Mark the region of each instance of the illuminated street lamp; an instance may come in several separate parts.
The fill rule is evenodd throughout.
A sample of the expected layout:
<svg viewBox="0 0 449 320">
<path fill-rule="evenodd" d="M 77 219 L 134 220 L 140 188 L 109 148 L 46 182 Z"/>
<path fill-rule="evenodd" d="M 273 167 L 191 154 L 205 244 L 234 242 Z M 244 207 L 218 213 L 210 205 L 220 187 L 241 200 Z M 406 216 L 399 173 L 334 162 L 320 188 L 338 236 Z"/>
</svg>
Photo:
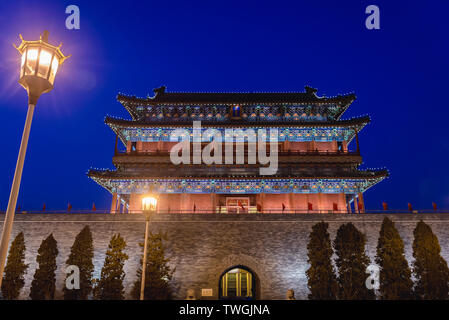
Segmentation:
<svg viewBox="0 0 449 320">
<path fill-rule="evenodd" d="M 146 271 L 147 252 L 148 240 L 149 226 L 149 222 L 150 214 L 156 212 L 158 200 L 156 196 L 147 196 L 142 199 L 142 210 L 146 217 L 145 237 L 144 244 L 144 249 L 142 267 L 141 281 L 140 300 L 144 300 L 145 277 Z"/>
<path fill-rule="evenodd" d="M 142 211 L 145 213 L 151 213 L 156 211 L 157 203 L 158 200 L 157 197 L 153 196 L 147 196 L 142 199 Z"/>
<path fill-rule="evenodd" d="M 57 47 L 48 43 L 48 31 L 44 31 L 39 40 L 31 41 L 25 41 L 20 34 L 20 37 L 22 41 L 18 48 L 14 45 L 21 55 L 21 65 L 19 83 L 27 90 L 28 96 L 28 110 L 17 161 L 7 209 L 0 243 L 0 287 L 2 280 L 5 263 L 8 247 L 21 180 L 22 173 L 34 110 L 37 102 L 41 94 L 51 91 L 53 88 L 55 77 L 59 67 L 69 56 L 64 56 L 60 49 L 62 43 Z"/>
<path fill-rule="evenodd" d="M 15 46 L 22 56 L 21 63 L 21 69 L 19 83 L 27 90 L 29 99 L 29 105 L 35 106 L 41 94 L 52 90 L 55 78 L 58 68 L 69 56 L 64 56 L 60 49 L 62 43 L 57 47 L 48 43 L 48 31 L 44 31 L 39 40 L 33 41 L 25 41 L 20 34 L 22 42 L 18 47 Z"/>
</svg>

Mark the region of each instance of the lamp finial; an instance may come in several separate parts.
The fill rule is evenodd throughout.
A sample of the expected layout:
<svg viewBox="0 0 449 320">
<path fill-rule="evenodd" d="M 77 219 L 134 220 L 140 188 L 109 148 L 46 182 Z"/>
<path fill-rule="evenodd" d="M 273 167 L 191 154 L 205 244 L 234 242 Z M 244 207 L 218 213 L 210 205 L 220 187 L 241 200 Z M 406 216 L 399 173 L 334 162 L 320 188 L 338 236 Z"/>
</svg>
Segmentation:
<svg viewBox="0 0 449 320">
<path fill-rule="evenodd" d="M 50 31 L 44 30 L 40 38 L 41 38 L 42 41 L 48 43 L 49 32 Z"/>
</svg>

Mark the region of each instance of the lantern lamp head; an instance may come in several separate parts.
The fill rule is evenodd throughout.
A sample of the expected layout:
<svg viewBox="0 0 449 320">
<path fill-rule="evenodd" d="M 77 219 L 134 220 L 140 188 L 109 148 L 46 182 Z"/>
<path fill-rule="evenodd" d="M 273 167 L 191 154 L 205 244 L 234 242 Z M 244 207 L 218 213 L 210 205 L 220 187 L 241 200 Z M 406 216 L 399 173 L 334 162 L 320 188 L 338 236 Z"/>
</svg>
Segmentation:
<svg viewBox="0 0 449 320">
<path fill-rule="evenodd" d="M 41 94 L 51 91 L 53 88 L 55 77 L 59 66 L 70 56 L 64 56 L 60 49 L 62 45 L 62 42 L 58 47 L 51 45 L 48 41 L 48 31 L 44 31 L 39 40 L 28 41 L 23 39 L 22 35 L 19 35 L 22 42 L 18 47 L 14 46 L 22 56 L 19 83 L 28 91 L 29 103 L 35 105 Z"/>
<path fill-rule="evenodd" d="M 156 196 L 150 195 L 149 196 L 145 196 L 142 200 L 142 211 L 147 213 L 148 212 L 155 212 L 157 207 L 157 202 L 158 200 Z"/>
</svg>

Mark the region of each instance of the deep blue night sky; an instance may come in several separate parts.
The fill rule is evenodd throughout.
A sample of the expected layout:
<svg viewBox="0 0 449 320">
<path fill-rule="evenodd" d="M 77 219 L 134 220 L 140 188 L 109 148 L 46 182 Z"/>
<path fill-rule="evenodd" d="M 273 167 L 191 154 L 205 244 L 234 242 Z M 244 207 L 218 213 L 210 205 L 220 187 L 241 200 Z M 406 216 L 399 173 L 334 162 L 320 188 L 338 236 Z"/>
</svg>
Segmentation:
<svg viewBox="0 0 449 320">
<path fill-rule="evenodd" d="M 26 112 L 26 92 L 17 83 L 20 58 L 11 43 L 19 44 L 19 32 L 28 40 L 37 38 L 44 29 L 50 30 L 50 42 L 57 44 L 62 40 L 64 53 L 73 55 L 59 71 L 54 91 L 42 96 L 36 108 L 18 203 L 26 210 L 39 210 L 45 201 L 48 210 L 66 208 L 69 201 L 75 209 L 88 209 L 95 201 L 97 208 L 108 208 L 111 195 L 85 176 L 89 167 L 112 168 L 115 134 L 102 122 L 106 114 L 128 118 L 126 111 L 115 99 L 118 92 L 140 96 L 152 95 L 152 88 L 166 85 L 168 91 L 303 91 L 304 85 L 319 88 L 318 95 L 333 95 L 355 92 L 358 98 L 342 118 L 370 114 L 372 121 L 359 135 L 365 168 L 387 167 L 392 176 L 365 193 L 367 209 L 381 209 L 381 202 L 386 201 L 393 209 L 406 209 L 409 201 L 418 209 L 430 209 L 433 200 L 442 208 L 449 208 L 449 185 L 448 98 L 449 54 L 447 13 L 449 8 L 446 0 L 426 1 L 260 1 L 49 1 L 15 1 L 0 2 L 0 115 L 2 130 L 0 168 L 0 210 L 6 208 Z M 370 4 L 379 5 L 381 15 L 381 30 L 366 30 L 365 25 L 365 7 Z M 81 30 L 65 29 L 65 7 L 71 4 L 79 5 L 81 13 Z"/>
</svg>

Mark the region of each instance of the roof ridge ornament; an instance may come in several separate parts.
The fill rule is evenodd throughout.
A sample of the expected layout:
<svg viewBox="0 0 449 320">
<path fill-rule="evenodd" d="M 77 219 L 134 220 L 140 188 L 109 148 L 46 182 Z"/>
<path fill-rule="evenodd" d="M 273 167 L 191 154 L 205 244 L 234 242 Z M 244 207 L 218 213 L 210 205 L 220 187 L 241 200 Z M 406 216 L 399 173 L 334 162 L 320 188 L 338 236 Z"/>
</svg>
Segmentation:
<svg viewBox="0 0 449 320">
<path fill-rule="evenodd" d="M 316 91 L 317 93 L 318 89 L 310 87 L 311 86 L 305 86 L 305 90 L 306 94 L 311 95 L 315 95 L 316 97 Z"/>
<path fill-rule="evenodd" d="M 49 31 L 45 30 L 44 30 L 42 34 L 40 36 L 40 40 L 44 42 L 49 43 L 49 39 L 48 41 L 49 35 Z"/>
<path fill-rule="evenodd" d="M 167 86 L 161 86 L 161 87 L 153 89 L 153 91 L 156 95 L 157 98 L 159 95 L 163 95 L 165 93 L 166 87 Z"/>
</svg>

